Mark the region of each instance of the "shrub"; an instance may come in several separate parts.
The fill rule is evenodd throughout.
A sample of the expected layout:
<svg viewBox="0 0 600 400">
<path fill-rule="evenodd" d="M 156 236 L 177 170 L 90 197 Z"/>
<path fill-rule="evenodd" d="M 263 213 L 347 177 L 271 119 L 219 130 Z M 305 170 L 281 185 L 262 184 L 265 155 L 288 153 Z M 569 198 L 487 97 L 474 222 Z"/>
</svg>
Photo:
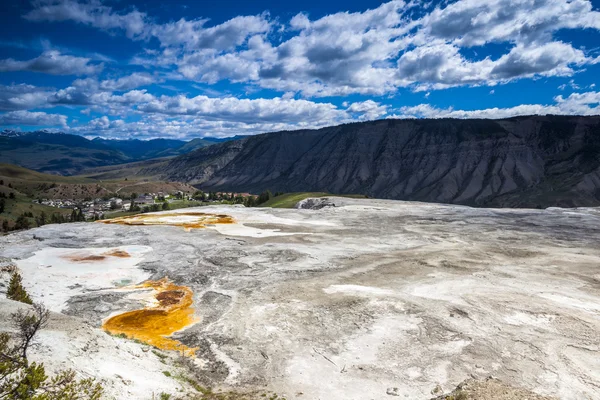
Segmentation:
<svg viewBox="0 0 600 400">
<path fill-rule="evenodd" d="M 33 304 L 33 302 L 26 291 L 22 285 L 22 278 L 18 272 L 14 272 L 11 277 L 8 290 L 7 291 L 7 298 L 12 300 L 17 301 L 28 304 Z"/>
<path fill-rule="evenodd" d="M 13 400 L 27 399 L 34 400 L 99 400 L 103 393 L 103 388 L 92 379 L 75 380 L 75 371 L 68 370 L 59 372 L 55 377 L 47 377 L 43 363 L 29 363 L 27 357 L 27 351 L 31 345 L 37 332 L 45 326 L 49 317 L 49 312 L 41 304 L 35 304 L 32 310 L 22 311 L 12 314 L 11 318 L 16 330 L 14 337 L 10 337 L 9 333 L 0 333 L 0 399 Z"/>
</svg>

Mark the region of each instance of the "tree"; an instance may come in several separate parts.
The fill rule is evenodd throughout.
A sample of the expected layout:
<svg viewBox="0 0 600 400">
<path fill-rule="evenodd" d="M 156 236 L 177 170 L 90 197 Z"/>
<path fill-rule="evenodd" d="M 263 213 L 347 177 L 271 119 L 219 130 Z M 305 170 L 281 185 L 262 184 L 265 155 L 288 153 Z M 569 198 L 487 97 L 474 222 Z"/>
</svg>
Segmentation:
<svg viewBox="0 0 600 400">
<path fill-rule="evenodd" d="M 48 219 L 44 211 L 42 211 L 39 216 L 39 217 L 36 218 L 36 222 L 38 226 L 42 226 L 48 223 Z"/>
<path fill-rule="evenodd" d="M 9 231 L 9 224 L 7 220 L 3 220 L 2 225 L 2 230 L 6 232 Z"/>
<path fill-rule="evenodd" d="M 28 218 L 27 218 L 25 214 L 23 214 L 19 216 L 15 222 L 15 227 L 14 225 L 15 230 L 28 229 L 30 228 L 30 222 Z"/>
<path fill-rule="evenodd" d="M 273 196 L 270 190 L 269 190 L 262 192 L 258 197 L 257 202 L 256 200 L 256 205 L 260 205 L 268 201 L 273 198 Z"/>
<path fill-rule="evenodd" d="M 49 311 L 41 304 L 37 303 L 33 305 L 33 313 L 21 309 L 12 315 L 13 323 L 17 329 L 17 332 L 14 339 L 17 344 L 17 346 L 20 350 L 20 356 L 24 361 L 26 365 L 28 365 L 27 356 L 27 351 L 32 343 L 37 332 L 47 325 L 49 317 Z"/>
<path fill-rule="evenodd" d="M 28 363 L 27 353 L 33 342 L 37 333 L 46 326 L 49 318 L 49 312 L 43 305 L 34 304 L 32 310 L 20 310 L 10 316 L 16 331 L 12 338 L 8 333 L 0 333 L 0 399 L 5 400 L 99 400 L 103 393 L 103 388 L 92 379 L 76 380 L 74 371 L 68 370 L 60 372 L 52 378 L 47 377 L 43 363 Z"/>
<path fill-rule="evenodd" d="M 244 206 L 247 207 L 255 207 L 256 205 L 256 197 L 251 195 L 244 198 Z"/>
<path fill-rule="evenodd" d="M 12 191 L 9 195 L 9 199 L 13 199 L 13 200 L 15 199 L 15 195 Z"/>
<path fill-rule="evenodd" d="M 3 213 L 5 209 L 5 199 L 1 198 L 0 201 L 0 213 Z"/>
<path fill-rule="evenodd" d="M 170 206 L 169 208 L 169 204 L 168 202 L 164 202 L 162 205 L 162 210 L 169 210 Z"/>
<path fill-rule="evenodd" d="M 7 298 L 12 300 L 17 301 L 28 304 L 33 304 L 33 302 L 22 285 L 22 278 L 18 272 L 14 272 L 11 277 L 8 289 L 6 294 Z"/>
</svg>

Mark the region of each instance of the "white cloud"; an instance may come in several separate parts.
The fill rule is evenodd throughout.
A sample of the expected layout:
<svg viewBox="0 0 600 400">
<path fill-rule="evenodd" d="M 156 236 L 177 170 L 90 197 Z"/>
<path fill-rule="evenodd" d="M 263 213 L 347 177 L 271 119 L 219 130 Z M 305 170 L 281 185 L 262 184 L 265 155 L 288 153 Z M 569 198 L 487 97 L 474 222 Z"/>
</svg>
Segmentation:
<svg viewBox="0 0 600 400">
<path fill-rule="evenodd" d="M 488 58 L 478 61 L 471 62 L 460 53 L 460 48 L 452 44 L 436 41 L 404 53 L 398 60 L 398 80 L 402 86 L 414 85 L 416 90 L 442 89 L 455 86 L 472 85 L 494 85 L 514 80 L 539 76 L 569 76 L 574 73 L 573 68 L 585 64 L 588 60 L 582 51 L 575 49 L 570 45 L 560 42 L 553 42 L 542 45 L 529 47 L 518 45 L 512 48 L 510 52 L 495 60 Z"/>
<path fill-rule="evenodd" d="M 46 105 L 48 96 L 53 92 L 49 89 L 36 87 L 36 86 L 25 84 L 17 84 L 8 86 L 0 85 L 0 110 L 22 110 L 35 108 L 44 105 Z"/>
<path fill-rule="evenodd" d="M 71 21 L 137 40 L 145 49 L 130 61 L 150 72 L 139 72 L 140 68 L 127 66 L 127 72 L 119 71 L 117 63 L 107 64 L 108 73 L 100 76 L 103 66 L 98 59 L 65 55 L 67 50 L 48 50 L 32 60 L 0 59 L 0 71 L 32 71 L 83 77 L 60 89 L 20 85 L 0 86 L 0 109 L 3 120 L 53 121 L 60 126 L 67 123 L 66 117 L 56 114 L 34 113 L 14 114 L 20 110 L 36 110 L 58 106 L 81 107 L 84 115 L 103 115 L 83 125 L 71 121 L 73 131 L 84 133 L 99 131 L 108 136 L 126 135 L 187 137 L 202 135 L 226 136 L 288 129 L 313 128 L 354 121 L 382 118 L 391 114 L 390 107 L 375 100 L 345 101 L 340 108 L 331 103 L 307 100 L 311 98 L 356 94 L 392 97 L 401 88 L 422 92 L 427 100 L 431 91 L 460 86 L 495 86 L 521 79 L 537 79 L 541 77 L 565 77 L 564 82 L 600 61 L 593 51 L 556 39 L 558 30 L 587 28 L 600 31 L 600 14 L 585 0 L 461 0 L 440 3 L 436 8 L 413 1 L 393 0 L 363 12 L 341 12 L 314 19 L 301 12 L 286 22 L 266 14 L 235 17 L 218 25 L 202 18 L 158 23 L 156 19 L 131 7 L 125 8 L 116 1 L 111 8 L 100 0 L 36 0 L 32 11 L 24 16 L 30 21 Z M 573 114 L 598 114 L 597 92 L 557 96 L 551 104 L 535 104 L 478 110 L 440 109 L 426 103 L 394 110 L 397 116 L 416 117 L 495 118 L 536 113 Z M 279 92 L 275 98 L 236 98 L 225 90 L 215 91 L 208 86 L 223 80 L 242 84 L 239 93 L 256 93 L 265 88 Z M 160 96 L 152 92 L 154 82 L 163 84 L 178 93 L 193 92 L 194 85 L 166 85 L 176 80 L 202 82 L 194 87 L 205 95 Z M 580 90 L 572 80 L 563 87 Z M 124 122 L 133 115 L 137 122 Z M 492 52 L 485 44 L 494 43 Z"/>
<path fill-rule="evenodd" d="M 373 120 L 381 117 L 387 114 L 388 110 L 388 105 L 382 105 L 379 103 L 372 100 L 365 100 L 367 101 L 353 103 L 347 106 L 347 111 L 356 115 L 359 120 Z"/>
<path fill-rule="evenodd" d="M 546 105 L 536 104 L 525 104 L 507 108 L 494 108 L 475 110 L 458 110 L 451 108 L 442 109 L 428 104 L 422 104 L 415 106 L 407 106 L 399 108 L 394 115 L 391 115 L 387 118 L 458 118 L 462 119 L 471 118 L 477 118 L 496 119 L 528 115 L 544 115 L 548 114 L 561 115 L 600 115 L 600 92 L 588 92 L 586 93 L 576 93 L 572 94 L 566 99 L 561 96 L 554 97 L 555 104 Z"/>
<path fill-rule="evenodd" d="M 117 29 L 124 30 L 128 38 L 144 37 L 146 29 L 146 15 L 136 10 L 126 13 L 121 14 L 114 12 L 111 7 L 103 6 L 99 1 L 95 0 L 85 3 L 73 0 L 39 0 L 35 3 L 36 7 L 33 10 L 24 15 L 24 18 L 31 21 L 49 21 L 53 22 L 66 21 L 72 21 L 106 30 Z"/>
<path fill-rule="evenodd" d="M 111 128 L 118 128 L 124 126 L 125 122 L 121 119 L 111 120 L 106 116 L 102 116 L 102 117 L 91 120 L 86 126 L 87 129 L 94 130 L 107 130 Z"/>
<path fill-rule="evenodd" d="M 272 28 L 267 13 L 255 16 L 239 16 L 231 19 L 221 24 L 210 27 L 205 27 L 208 19 L 187 20 L 183 18 L 177 21 L 163 24 L 158 24 L 151 20 L 145 13 L 135 10 L 119 13 L 97 0 L 84 3 L 74 0 L 38 0 L 34 9 L 23 16 L 29 21 L 48 21 L 52 22 L 71 21 L 108 31 L 123 30 L 128 38 L 138 40 L 156 37 L 163 47 L 177 47 L 182 46 L 188 49 L 210 49 L 223 50 L 237 47 L 244 43 L 247 38 L 255 34 L 267 32 Z"/>
<path fill-rule="evenodd" d="M 146 54 L 134 57 L 133 62 L 148 67 L 176 68 L 182 78 L 210 84 L 223 80 L 246 83 L 292 95 L 299 93 L 305 97 L 342 96 L 352 94 L 377 95 L 392 94 L 400 88 L 408 87 L 418 91 L 461 86 L 497 85 L 519 79 L 555 76 L 571 76 L 585 67 L 600 60 L 569 44 L 558 41 L 552 36 L 561 29 L 600 29 L 600 15 L 587 0 L 461 0 L 449 3 L 445 2 L 433 9 L 412 1 L 393 0 L 365 12 L 340 12 L 312 20 L 304 13 L 297 14 L 283 26 L 266 13 L 252 16 L 239 16 L 211 27 L 208 19 L 181 20 L 160 24 L 137 10 L 118 12 L 96 0 L 89 3 L 79 3 L 74 0 L 42 0 L 25 18 L 36 21 L 75 21 L 106 30 L 121 30 L 135 40 L 156 37 L 161 49 L 146 49 Z M 488 43 L 506 43 L 504 54 L 486 54 L 487 48 L 477 48 L 476 55 L 467 57 L 464 48 L 484 45 Z M 278 43 L 279 33 L 283 28 L 285 40 Z M 418 6 L 420 13 L 413 13 Z"/>
<path fill-rule="evenodd" d="M 562 29 L 587 28 L 600 29 L 600 13 L 592 10 L 591 2 L 583 0 L 462 0 L 450 4 L 444 8 L 437 7 L 422 19 L 421 24 L 420 38 L 424 42 L 431 37 L 443 39 L 461 46 L 480 46 L 490 42 L 508 42 L 527 43 L 551 40 L 552 33 Z"/>
<path fill-rule="evenodd" d="M 0 125 L 18 125 L 41 126 L 59 126 L 66 127 L 67 123 L 67 117 L 59 114 L 48 114 L 44 112 L 34 112 L 19 110 L 21 111 L 10 111 L 0 115 Z"/>
<path fill-rule="evenodd" d="M 43 52 L 39 57 L 30 60 L 20 61 L 11 58 L 0 60 L 0 72 L 19 71 L 25 71 L 38 72 L 56 75 L 90 75 L 98 73 L 103 69 L 103 64 L 91 64 L 91 58 L 79 57 L 61 54 L 59 51 L 53 50 Z"/>
<path fill-rule="evenodd" d="M 249 124 L 271 122 L 292 123 L 301 124 L 307 121 L 312 126 L 322 126 L 339 122 L 345 118 L 346 114 L 331 103 L 318 103 L 306 100 L 274 98 L 270 99 L 239 99 L 234 97 L 220 98 L 213 98 L 202 95 L 191 98 L 184 96 L 165 96 L 155 97 L 143 104 L 137 104 L 137 110 L 147 113 L 175 116 L 193 116 L 216 120 L 241 122 Z"/>
<path fill-rule="evenodd" d="M 133 73 L 133 74 L 116 79 L 108 80 L 104 80 L 99 83 L 99 87 L 101 90 L 112 91 L 124 91 L 133 89 L 138 87 L 143 86 L 149 85 L 157 81 L 156 77 L 146 73 Z"/>
<path fill-rule="evenodd" d="M 207 49 L 224 50 L 232 49 L 241 45 L 251 36 L 256 34 L 267 33 L 271 28 L 271 24 L 268 18 L 268 13 L 256 16 L 241 16 L 233 18 L 221 24 L 211 27 L 205 28 L 204 26 L 208 20 L 204 19 L 194 20 L 188 21 L 182 18 L 178 21 L 161 25 L 155 25 L 150 28 L 151 34 L 157 38 L 163 47 L 175 46 L 176 47 L 183 46 L 189 50 Z"/>
</svg>

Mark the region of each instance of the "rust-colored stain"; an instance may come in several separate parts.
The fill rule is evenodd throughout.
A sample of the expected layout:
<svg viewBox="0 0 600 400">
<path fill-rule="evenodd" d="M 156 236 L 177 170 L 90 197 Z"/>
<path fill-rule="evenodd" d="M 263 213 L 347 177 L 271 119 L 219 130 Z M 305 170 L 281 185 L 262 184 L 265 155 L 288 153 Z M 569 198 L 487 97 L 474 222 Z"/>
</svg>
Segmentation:
<svg viewBox="0 0 600 400">
<path fill-rule="evenodd" d="M 231 224 L 236 222 L 234 218 L 228 215 L 197 212 L 182 212 L 180 213 L 141 214 L 97 221 L 98 222 L 108 224 L 135 225 L 158 225 L 181 226 L 187 230 L 204 228 L 208 225 L 219 224 Z"/>
<path fill-rule="evenodd" d="M 104 253 L 104 255 L 109 256 L 111 256 L 121 258 L 129 258 L 130 256 L 130 254 L 125 251 L 121 250 L 114 250 Z"/>
<path fill-rule="evenodd" d="M 75 262 L 86 262 L 101 261 L 107 258 L 103 255 L 73 255 L 71 256 L 66 256 L 64 257 L 68 259 Z"/>
<path fill-rule="evenodd" d="M 193 293 L 190 288 L 174 284 L 166 278 L 156 281 L 149 281 L 132 287 L 136 288 L 152 288 L 155 292 L 154 297 L 158 304 L 146 308 L 127 312 L 110 318 L 103 323 L 104 330 L 113 334 L 123 334 L 164 350 L 177 350 L 188 356 L 194 355 L 196 349 L 188 347 L 169 337 L 174 333 L 197 322 L 192 306 L 193 302 Z"/>
<path fill-rule="evenodd" d="M 120 250 L 115 249 L 98 255 L 96 254 L 88 254 L 78 253 L 62 257 L 74 262 L 88 262 L 103 261 L 109 256 L 123 258 L 127 258 L 131 256 L 126 251 Z"/>
</svg>

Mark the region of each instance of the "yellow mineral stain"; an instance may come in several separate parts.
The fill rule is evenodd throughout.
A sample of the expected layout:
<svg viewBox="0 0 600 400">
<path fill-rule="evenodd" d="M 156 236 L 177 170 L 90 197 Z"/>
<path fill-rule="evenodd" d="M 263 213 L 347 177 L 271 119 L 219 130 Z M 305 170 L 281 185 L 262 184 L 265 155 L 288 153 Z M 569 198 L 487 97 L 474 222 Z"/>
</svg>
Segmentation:
<svg viewBox="0 0 600 400">
<path fill-rule="evenodd" d="M 129 258 L 130 256 L 130 254 L 125 251 L 121 250 L 115 250 L 117 249 L 113 250 L 112 250 L 105 253 L 103 255 L 121 258 Z"/>
<path fill-rule="evenodd" d="M 104 261 L 108 257 L 128 258 L 131 256 L 127 252 L 122 250 L 114 249 L 101 254 L 96 254 L 76 252 L 62 257 L 73 262 L 97 262 Z"/>
<path fill-rule="evenodd" d="M 221 224 L 231 224 L 236 222 L 234 218 L 228 215 L 204 213 L 198 212 L 183 212 L 179 213 L 142 214 L 115 218 L 106 220 L 96 221 L 98 222 L 108 224 L 133 225 L 157 225 L 180 226 L 187 230 L 204 228 L 208 225 Z"/>
<path fill-rule="evenodd" d="M 193 293 L 190 288 L 174 284 L 166 278 L 156 281 L 149 281 L 129 288 L 138 289 L 153 289 L 155 303 L 143 309 L 131 311 L 111 317 L 103 323 L 103 329 L 112 334 L 124 334 L 131 338 L 136 339 L 164 350 L 174 350 L 182 352 L 184 355 L 193 356 L 196 349 L 188 347 L 173 339 L 169 338 L 172 334 L 197 322 L 192 306 L 193 302 Z"/>
</svg>

